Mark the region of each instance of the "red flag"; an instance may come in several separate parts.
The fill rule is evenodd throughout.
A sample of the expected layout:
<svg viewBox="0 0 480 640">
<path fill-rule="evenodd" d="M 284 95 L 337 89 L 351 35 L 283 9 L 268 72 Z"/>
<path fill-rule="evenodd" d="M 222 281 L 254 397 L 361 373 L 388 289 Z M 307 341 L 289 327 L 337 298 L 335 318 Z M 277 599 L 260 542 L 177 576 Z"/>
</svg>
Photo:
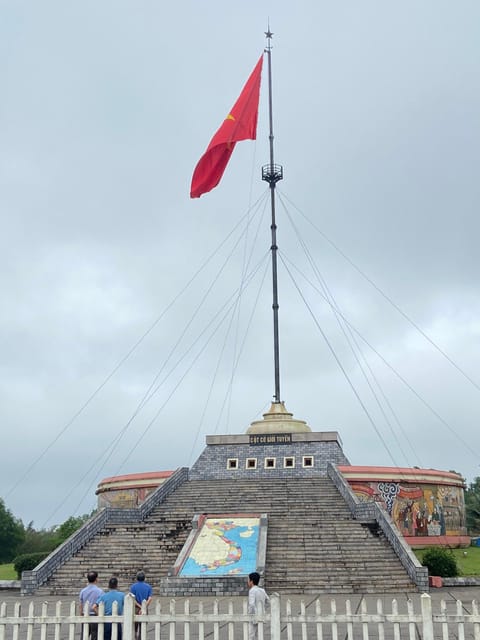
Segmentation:
<svg viewBox="0 0 480 640">
<path fill-rule="evenodd" d="M 256 138 L 260 84 L 263 59 L 262 55 L 246 83 L 238 99 L 230 112 L 212 139 L 206 151 L 199 161 L 195 168 L 192 179 L 190 197 L 196 198 L 208 192 L 218 185 L 237 141 Z"/>
</svg>

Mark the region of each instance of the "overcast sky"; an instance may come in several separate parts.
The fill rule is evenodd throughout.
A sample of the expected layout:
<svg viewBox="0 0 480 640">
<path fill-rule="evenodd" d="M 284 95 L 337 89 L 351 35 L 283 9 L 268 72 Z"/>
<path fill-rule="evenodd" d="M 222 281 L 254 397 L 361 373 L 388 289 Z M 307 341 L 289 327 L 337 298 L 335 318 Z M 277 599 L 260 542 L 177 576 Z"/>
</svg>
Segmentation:
<svg viewBox="0 0 480 640">
<path fill-rule="evenodd" d="M 279 268 L 281 397 L 295 417 L 306 420 L 314 431 L 338 430 L 351 464 L 416 466 L 459 471 L 469 482 L 479 474 L 480 326 L 479 272 L 480 136 L 480 4 L 476 1 L 427 0 L 398 2 L 248 1 L 231 5 L 222 1 L 85 0 L 81 2 L 0 0 L 0 210 L 1 214 L 0 415 L 1 442 L 0 495 L 14 515 L 37 527 L 51 526 L 95 508 L 97 482 L 110 475 L 190 467 L 203 449 L 206 434 L 241 433 L 267 409 L 274 393 L 268 188 L 259 175 L 269 158 L 266 73 L 262 83 L 257 141 L 238 144 L 220 186 L 197 201 L 188 197 L 193 168 L 230 109 L 263 50 L 268 19 L 273 37 L 275 159 L 285 167 L 277 202 Z M 324 297 L 327 288 L 347 325 L 348 343 Z"/>
</svg>

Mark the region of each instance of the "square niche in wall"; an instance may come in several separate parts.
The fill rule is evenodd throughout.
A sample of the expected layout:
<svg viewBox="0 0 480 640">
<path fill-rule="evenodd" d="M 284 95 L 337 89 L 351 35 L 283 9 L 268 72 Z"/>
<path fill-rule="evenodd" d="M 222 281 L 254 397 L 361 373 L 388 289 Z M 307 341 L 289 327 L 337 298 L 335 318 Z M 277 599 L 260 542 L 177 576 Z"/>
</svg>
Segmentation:
<svg viewBox="0 0 480 640">
<path fill-rule="evenodd" d="M 302 465 L 304 468 L 307 467 L 313 467 L 314 465 L 314 460 L 313 456 L 303 456 L 302 461 Z"/>
<path fill-rule="evenodd" d="M 246 468 L 249 469 L 256 469 L 257 467 L 257 459 L 255 458 L 247 458 L 246 461 Z"/>
<path fill-rule="evenodd" d="M 284 457 L 284 468 L 294 468 L 295 466 L 295 458 L 291 456 L 287 457 Z"/>
<path fill-rule="evenodd" d="M 264 464 L 264 468 L 267 469 L 275 469 L 276 467 L 276 458 L 270 457 L 266 458 L 265 459 Z"/>
<path fill-rule="evenodd" d="M 235 470 L 238 469 L 238 459 L 236 458 L 229 458 L 227 461 L 227 469 L 231 470 Z"/>
</svg>

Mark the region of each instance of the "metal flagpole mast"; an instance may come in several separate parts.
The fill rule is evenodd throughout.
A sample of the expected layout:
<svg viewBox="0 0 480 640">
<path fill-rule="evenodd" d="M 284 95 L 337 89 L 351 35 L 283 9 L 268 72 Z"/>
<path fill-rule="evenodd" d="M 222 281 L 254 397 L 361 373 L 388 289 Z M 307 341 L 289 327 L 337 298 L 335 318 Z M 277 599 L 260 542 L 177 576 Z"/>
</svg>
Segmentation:
<svg viewBox="0 0 480 640">
<path fill-rule="evenodd" d="M 268 61 L 269 129 L 270 163 L 262 167 L 262 179 L 268 182 L 270 186 L 271 206 L 271 237 L 272 271 L 273 303 L 272 302 L 273 316 L 274 340 L 274 362 L 275 386 L 274 403 L 281 403 L 280 388 L 279 342 L 279 327 L 278 312 L 279 308 L 278 297 L 277 253 L 275 208 L 275 191 L 276 183 L 283 178 L 283 166 L 274 164 L 273 126 L 272 85 L 271 58 L 271 41 L 273 34 L 269 29 L 265 33 L 267 40 L 266 52 Z"/>
</svg>

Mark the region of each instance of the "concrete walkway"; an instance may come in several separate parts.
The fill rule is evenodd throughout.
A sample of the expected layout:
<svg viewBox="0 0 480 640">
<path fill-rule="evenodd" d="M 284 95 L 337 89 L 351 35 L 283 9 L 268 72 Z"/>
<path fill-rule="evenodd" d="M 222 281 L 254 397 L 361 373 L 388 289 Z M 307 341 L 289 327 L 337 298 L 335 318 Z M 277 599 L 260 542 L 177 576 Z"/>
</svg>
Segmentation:
<svg viewBox="0 0 480 640">
<path fill-rule="evenodd" d="M 324 611 L 329 610 L 331 601 L 335 600 L 338 612 L 345 611 L 345 600 L 350 600 L 353 612 L 358 610 L 363 599 L 367 602 L 369 610 L 374 610 L 378 599 L 382 601 L 385 611 L 391 611 L 392 600 L 396 599 L 400 611 L 405 610 L 407 601 L 411 600 L 414 604 L 416 611 L 420 606 L 421 593 L 402 593 L 381 595 L 377 594 L 321 594 L 317 596 L 313 594 L 285 594 L 281 593 L 282 607 L 287 600 L 291 601 L 293 609 L 298 609 L 302 600 L 307 607 L 319 599 Z M 468 586 L 458 587 L 452 587 L 432 588 L 429 593 L 432 599 L 432 606 L 435 611 L 440 609 L 440 603 L 442 599 L 449 603 L 454 603 L 459 600 L 463 603 L 465 608 L 470 610 L 472 600 L 480 601 L 480 586 Z M 53 604 L 59 601 L 67 607 L 74 600 L 78 600 L 78 593 L 73 593 L 68 596 L 21 596 L 19 589 L 0 589 L 0 603 L 6 602 L 8 608 L 18 601 L 23 605 L 33 602 L 39 604 L 47 602 Z M 235 602 L 235 609 L 240 608 L 247 597 L 247 588 L 244 597 L 218 597 L 219 604 L 230 601 Z M 172 598 L 164 597 L 154 597 L 150 611 L 153 612 L 156 601 L 160 601 L 163 607 L 169 604 Z M 213 602 L 214 598 L 193 598 L 188 598 L 192 604 L 201 600 L 206 603 Z M 181 604 L 186 598 L 175 598 L 180 608 Z"/>
<path fill-rule="evenodd" d="M 338 594 L 318 596 L 323 614 L 332 613 L 332 600 L 338 615 L 347 613 L 346 600 L 350 600 L 350 612 L 357 615 L 366 606 L 368 614 L 376 614 L 379 599 L 384 614 L 396 613 L 407 614 L 409 599 L 413 604 L 413 609 L 417 615 L 421 610 L 421 594 L 398 593 L 385 595 L 359 594 L 344 595 Z M 20 616 L 26 615 L 29 605 L 33 601 L 36 616 L 40 613 L 42 606 L 46 602 L 48 615 L 59 615 L 68 616 L 72 601 L 78 601 L 78 594 L 60 597 L 30 596 L 21 596 L 19 590 L 0 590 L 0 610 L 4 601 L 7 607 L 2 609 L 7 616 L 12 616 L 15 608 L 15 603 L 20 603 Z M 433 615 L 440 613 L 442 599 L 446 603 L 447 611 L 454 614 L 458 612 L 457 602 L 462 601 L 461 616 L 473 614 L 472 600 L 480 599 L 480 587 L 444 587 L 430 590 Z M 289 609 L 291 616 L 300 616 L 303 608 L 307 616 L 315 613 L 317 597 L 313 595 L 282 594 L 281 599 L 282 616 Z M 421 622 L 410 625 L 403 623 L 401 632 L 390 622 L 382 626 L 384 640 L 397 640 L 408 637 L 417 640 L 424 640 Z M 286 625 L 278 630 L 281 637 L 293 640 L 304 640 L 318 637 L 318 630 L 311 623 L 308 630 L 297 622 L 288 630 Z M 235 626 L 236 631 L 230 630 L 227 623 L 222 622 L 216 633 L 206 624 L 204 637 L 208 640 L 229 638 L 245 638 L 245 628 Z M 245 597 L 228 598 L 224 597 L 218 598 L 218 608 L 221 613 L 243 613 L 248 594 L 245 590 Z M 162 630 L 162 638 L 173 637 L 177 640 L 198 640 L 198 629 L 193 628 L 186 634 L 183 622 L 179 621 L 174 629 Z M 461 637 L 465 640 L 478 640 L 478 631 L 473 623 L 462 625 L 461 634 L 457 625 L 448 628 L 448 637 L 453 638 Z M 373 620 L 368 626 L 367 636 L 364 623 L 356 623 L 351 632 L 351 639 L 379 638 L 376 624 Z M 340 624 L 335 629 L 325 622 L 322 626 L 322 640 L 341 640 L 346 638 L 345 624 Z M 202 602 L 204 613 L 213 613 L 215 598 L 189 598 L 191 613 L 198 612 L 198 603 Z M 28 640 L 26 623 L 17 632 L 12 625 L 6 630 L 5 639 Z M 160 601 L 162 612 L 167 613 L 171 605 L 171 598 L 154 598 L 149 613 L 155 615 L 156 605 Z M 443 640 L 445 636 L 441 624 L 436 624 L 435 630 L 429 638 Z M 148 640 L 158 637 L 160 630 L 149 623 L 146 633 Z M 183 612 L 185 598 L 176 598 L 175 609 L 178 615 Z M 274 632 L 267 624 L 263 638 L 269 640 Z M 67 638 L 68 629 L 64 627 L 59 637 Z M 52 627 L 44 637 L 49 639 L 54 637 Z M 79 625 L 75 631 L 75 637 L 80 638 L 81 630 Z M 233 607 L 229 610 L 227 605 L 233 601 Z M 396 611 L 391 607 L 394 598 Z"/>
</svg>

